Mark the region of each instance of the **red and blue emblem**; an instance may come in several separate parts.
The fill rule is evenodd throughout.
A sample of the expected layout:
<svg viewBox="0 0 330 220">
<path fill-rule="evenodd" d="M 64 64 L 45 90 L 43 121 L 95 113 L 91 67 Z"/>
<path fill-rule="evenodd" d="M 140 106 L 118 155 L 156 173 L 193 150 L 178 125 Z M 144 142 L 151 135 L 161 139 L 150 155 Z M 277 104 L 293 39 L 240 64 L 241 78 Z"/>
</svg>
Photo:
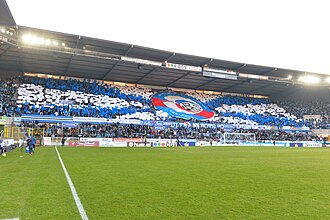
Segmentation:
<svg viewBox="0 0 330 220">
<path fill-rule="evenodd" d="M 156 94 L 151 98 L 152 102 L 156 109 L 166 112 L 171 116 L 178 118 L 182 118 L 187 120 L 191 119 L 202 120 L 208 120 L 214 117 L 215 113 L 210 109 L 206 105 L 195 98 L 187 95 L 175 93 L 161 92 Z"/>
</svg>

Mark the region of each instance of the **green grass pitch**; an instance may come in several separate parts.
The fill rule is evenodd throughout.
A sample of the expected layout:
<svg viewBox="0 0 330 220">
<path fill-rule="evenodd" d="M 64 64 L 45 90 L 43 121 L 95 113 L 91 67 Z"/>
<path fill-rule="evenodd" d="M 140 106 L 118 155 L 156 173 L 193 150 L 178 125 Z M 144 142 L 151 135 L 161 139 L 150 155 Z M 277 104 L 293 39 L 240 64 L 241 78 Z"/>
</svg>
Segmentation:
<svg viewBox="0 0 330 220">
<path fill-rule="evenodd" d="M 330 219 L 330 149 L 255 147 L 208 147 L 196 148 L 190 147 L 170 148 L 78 148 L 58 147 L 59 151 L 75 186 L 89 219 Z M 35 155 L 27 155 L 18 149 L 8 153 L 6 158 L 0 157 L 0 219 L 18 217 L 22 219 L 81 219 L 56 153 L 54 147 L 38 148 Z"/>
</svg>

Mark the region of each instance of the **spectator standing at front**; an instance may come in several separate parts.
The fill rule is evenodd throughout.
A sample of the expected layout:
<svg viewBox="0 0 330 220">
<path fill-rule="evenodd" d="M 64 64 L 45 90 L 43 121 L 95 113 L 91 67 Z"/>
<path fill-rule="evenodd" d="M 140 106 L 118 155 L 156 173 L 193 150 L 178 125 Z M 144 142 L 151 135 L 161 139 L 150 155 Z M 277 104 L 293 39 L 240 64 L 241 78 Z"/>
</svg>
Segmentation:
<svg viewBox="0 0 330 220">
<path fill-rule="evenodd" d="M 61 141 L 62 145 L 63 147 L 65 143 L 65 137 L 64 134 Z"/>
<path fill-rule="evenodd" d="M 146 148 L 147 144 L 147 137 L 145 135 L 144 140 L 144 145 Z"/>
<path fill-rule="evenodd" d="M 177 141 L 176 139 L 177 144 L 177 147 L 180 146 L 179 136 L 177 136 Z"/>
</svg>

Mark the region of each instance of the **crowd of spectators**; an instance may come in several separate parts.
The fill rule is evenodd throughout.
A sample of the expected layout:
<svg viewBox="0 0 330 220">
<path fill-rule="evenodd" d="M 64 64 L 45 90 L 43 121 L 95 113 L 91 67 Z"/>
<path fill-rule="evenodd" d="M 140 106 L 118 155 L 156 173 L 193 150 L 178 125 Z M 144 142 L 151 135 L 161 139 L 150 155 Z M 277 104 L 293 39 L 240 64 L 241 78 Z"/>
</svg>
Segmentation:
<svg viewBox="0 0 330 220">
<path fill-rule="evenodd" d="M 39 123 L 34 125 L 27 123 L 23 123 L 22 126 L 27 127 L 44 128 L 45 137 L 73 137 L 96 138 L 141 138 L 182 139 L 210 140 L 219 141 L 224 139 L 224 133 L 236 133 L 238 134 L 245 133 L 255 134 L 256 141 L 314 141 L 320 139 L 316 136 L 307 132 L 288 132 L 277 130 L 251 130 L 237 129 L 226 131 L 220 128 L 196 128 L 183 126 L 175 128 L 169 127 L 159 130 L 152 126 L 128 124 L 126 125 L 117 123 L 109 124 L 92 124 L 84 123 L 75 128 L 70 128 L 64 127 L 60 124 Z"/>
<path fill-rule="evenodd" d="M 151 97 L 156 92 L 147 87 L 139 87 L 111 85 L 95 80 L 87 80 L 69 79 L 65 80 L 48 78 L 19 77 L 0 82 L 0 92 L 1 102 L 0 115 L 14 116 L 19 116 L 23 114 L 30 114 L 60 116 L 73 116 L 106 118 L 152 120 L 171 121 L 184 121 L 186 120 L 174 117 L 165 112 L 155 109 L 151 101 Z M 322 128 L 325 120 L 329 115 L 329 102 L 316 100 L 309 102 L 295 100 L 285 101 L 271 101 L 267 99 L 255 98 L 239 96 L 225 96 L 201 93 L 191 93 L 186 93 L 203 102 L 216 113 L 214 117 L 209 120 L 215 123 L 232 124 L 264 125 L 279 126 L 292 126 L 297 127 L 308 126 L 314 128 Z M 317 114 L 322 116 L 321 120 L 302 119 L 305 114 L 313 115 Z M 187 134 L 184 136 L 193 136 L 196 134 Z"/>
<path fill-rule="evenodd" d="M 286 100 L 274 101 L 277 103 L 281 106 L 284 106 L 287 111 L 298 116 L 298 117 L 303 118 L 304 115 L 321 115 L 322 119 L 325 119 L 330 117 L 330 100 L 312 99 L 314 100 L 300 100 L 296 99 L 294 100 Z"/>
<path fill-rule="evenodd" d="M 16 112 L 17 115 L 26 114 L 35 114 L 61 116 L 101 117 L 106 118 L 115 118 L 122 115 L 133 114 L 137 112 L 150 112 L 151 101 L 148 95 L 150 89 L 133 87 L 135 89 L 122 89 L 126 92 L 122 92 L 118 87 L 105 84 L 101 84 L 97 81 L 86 80 L 82 81 L 72 79 L 66 80 L 61 80 L 34 78 L 30 78 L 24 77 L 18 91 L 18 96 Z"/>
<path fill-rule="evenodd" d="M 103 84 L 97 81 L 90 81 L 86 80 L 82 81 L 72 79 L 66 80 L 60 80 L 36 78 L 22 78 L 22 83 L 18 90 L 18 96 L 16 112 L 18 115 L 23 114 L 35 114 L 61 116 L 72 116 L 93 117 L 148 120 L 177 121 L 179 119 L 169 115 L 165 112 L 155 110 L 151 102 L 151 97 L 154 93 L 150 88 L 142 87 L 125 87 Z M 187 93 L 202 101 L 216 112 L 216 116 L 210 121 L 232 124 L 268 125 L 283 126 L 301 126 L 305 125 L 303 120 L 299 119 L 292 114 L 286 112 L 283 108 L 271 103 L 268 99 L 262 99 L 238 96 L 223 96 L 198 93 Z"/>
<path fill-rule="evenodd" d="M 298 99 L 290 100 L 291 99 L 284 100 L 274 100 L 274 102 L 281 106 L 283 106 L 287 112 L 288 112 L 295 115 L 300 118 L 304 118 L 304 116 L 309 115 L 316 116 L 320 116 L 319 118 L 315 118 L 305 119 L 304 121 L 306 126 L 313 128 L 328 128 L 330 123 L 330 100 L 328 99 L 322 99 L 313 97 L 315 98 L 306 100 L 302 99 Z"/>
<path fill-rule="evenodd" d="M 36 126 L 39 128 L 45 128 L 45 137 L 62 137 L 63 135 L 69 137 L 79 137 L 102 138 L 140 138 L 144 137 L 149 138 L 158 138 L 173 139 L 177 138 L 190 139 L 219 139 L 223 131 L 221 129 L 201 128 L 189 128 L 181 126 L 176 128 L 170 127 L 159 130 L 152 126 L 145 125 L 121 124 L 117 123 L 109 124 L 87 124 L 85 123 L 80 125 L 76 128 L 69 128 L 63 127 L 59 124 L 40 124 Z M 32 126 L 26 123 L 25 122 L 22 126 Z"/>
<path fill-rule="evenodd" d="M 240 133 L 252 133 L 256 135 L 256 140 L 261 141 L 267 141 L 265 140 L 272 141 L 312 141 L 321 140 L 318 136 L 313 134 L 310 132 L 297 132 L 291 131 L 269 130 L 249 130 L 237 129 L 239 130 L 235 130 L 235 132 Z"/>
<path fill-rule="evenodd" d="M 15 96 L 17 89 L 18 86 L 17 81 L 15 78 L 9 78 L 11 79 L 4 80 L 0 80 L 0 116 L 13 116 L 14 114 L 15 109 L 16 105 L 16 101 Z"/>
</svg>

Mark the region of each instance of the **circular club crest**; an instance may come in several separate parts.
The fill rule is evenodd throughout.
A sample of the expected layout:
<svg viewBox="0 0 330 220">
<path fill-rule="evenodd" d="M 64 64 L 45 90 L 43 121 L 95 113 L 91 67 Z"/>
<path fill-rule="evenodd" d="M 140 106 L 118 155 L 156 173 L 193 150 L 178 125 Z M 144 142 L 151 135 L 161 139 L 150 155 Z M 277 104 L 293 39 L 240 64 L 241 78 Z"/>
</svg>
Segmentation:
<svg viewBox="0 0 330 220">
<path fill-rule="evenodd" d="M 166 112 L 170 115 L 179 118 L 187 119 L 208 120 L 214 116 L 214 112 L 208 108 L 205 104 L 190 96 L 182 94 L 174 93 L 161 92 L 156 94 L 152 97 L 152 102 L 156 109 Z"/>
</svg>

